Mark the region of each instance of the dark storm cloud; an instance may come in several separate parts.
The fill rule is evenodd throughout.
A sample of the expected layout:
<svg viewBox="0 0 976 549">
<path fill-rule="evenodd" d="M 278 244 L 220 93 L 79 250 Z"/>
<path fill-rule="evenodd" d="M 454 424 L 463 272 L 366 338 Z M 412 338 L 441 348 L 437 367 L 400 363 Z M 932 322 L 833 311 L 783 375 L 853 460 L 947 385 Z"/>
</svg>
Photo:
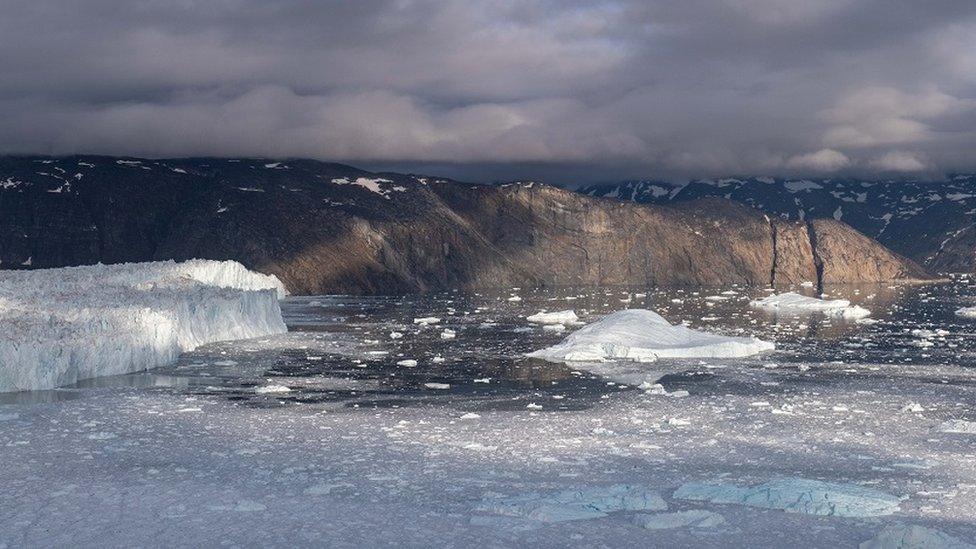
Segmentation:
<svg viewBox="0 0 976 549">
<path fill-rule="evenodd" d="M 968 0 L 689 0 L 574 2 L 359 0 L 355 2 L 239 0 L 88 0 L 84 2 L 6 0 L 0 28 L 0 151 L 56 154 L 82 152 L 160 156 L 195 155 L 305 156 L 379 166 L 419 166 L 463 177 L 549 176 L 572 181 L 632 176 L 698 176 L 737 173 L 917 173 L 976 169 L 976 4 Z"/>
</svg>

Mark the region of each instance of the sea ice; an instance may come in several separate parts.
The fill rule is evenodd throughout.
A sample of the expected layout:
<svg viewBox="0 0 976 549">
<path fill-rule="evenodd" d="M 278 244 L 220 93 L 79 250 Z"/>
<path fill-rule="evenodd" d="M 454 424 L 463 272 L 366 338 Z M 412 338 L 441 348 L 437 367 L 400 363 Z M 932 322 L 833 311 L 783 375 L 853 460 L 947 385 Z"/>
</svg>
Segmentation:
<svg viewBox="0 0 976 549">
<path fill-rule="evenodd" d="M 667 513 L 649 514 L 638 514 L 633 517 L 633 522 L 637 525 L 649 530 L 667 529 L 687 527 L 696 528 L 711 528 L 721 525 L 726 522 L 723 516 L 717 513 L 705 510 L 688 510 Z"/>
<path fill-rule="evenodd" d="M 950 536 L 940 531 L 915 525 L 896 524 L 884 528 L 873 538 L 859 544 L 859 549 L 976 549 L 976 545 L 970 544 Z"/>
<path fill-rule="evenodd" d="M 89 378 L 139 371 L 174 362 L 179 354 L 211 342 L 266 336 L 286 332 L 278 301 L 287 294 L 278 278 L 249 271 L 237 262 L 193 260 L 181 263 L 165 262 L 77 267 L 30 271 L 5 271 L 0 274 L 0 392 L 55 388 Z"/>
<path fill-rule="evenodd" d="M 622 360 L 649 361 L 660 358 L 742 357 L 773 349 L 775 344 L 750 337 L 729 337 L 691 329 L 682 325 L 672 325 L 652 310 L 630 309 L 612 313 L 567 336 L 564 341 L 554 346 L 531 353 L 528 356 L 556 362 L 598 362 L 615 359 Z"/>
<path fill-rule="evenodd" d="M 976 422 L 958 419 L 944 421 L 940 426 L 940 431 L 948 433 L 976 434 Z"/>
<path fill-rule="evenodd" d="M 797 313 L 818 312 L 826 315 L 854 319 L 866 317 L 872 314 L 869 310 L 859 306 L 851 305 L 850 301 L 842 299 L 828 300 L 805 296 L 792 292 L 767 296 L 762 299 L 750 301 L 750 307 L 790 313 Z"/>
<path fill-rule="evenodd" d="M 616 511 L 662 511 L 667 509 L 667 505 L 658 493 L 643 487 L 623 484 L 601 487 L 590 487 L 547 494 L 533 493 L 505 498 L 495 498 L 484 500 L 474 510 L 501 515 L 521 517 L 544 522 L 559 522 L 599 518 Z"/>
<path fill-rule="evenodd" d="M 579 320 L 574 310 L 565 310 L 554 312 L 542 312 L 526 317 L 527 322 L 538 324 L 564 325 L 569 324 L 577 324 Z"/>
<path fill-rule="evenodd" d="M 880 491 L 858 485 L 833 483 L 793 477 L 784 477 L 754 486 L 743 486 L 714 482 L 694 482 L 683 484 L 674 493 L 674 498 L 725 504 L 739 504 L 748 506 L 783 510 L 787 512 L 829 516 L 862 517 L 888 515 L 899 511 L 900 498 Z"/>
</svg>

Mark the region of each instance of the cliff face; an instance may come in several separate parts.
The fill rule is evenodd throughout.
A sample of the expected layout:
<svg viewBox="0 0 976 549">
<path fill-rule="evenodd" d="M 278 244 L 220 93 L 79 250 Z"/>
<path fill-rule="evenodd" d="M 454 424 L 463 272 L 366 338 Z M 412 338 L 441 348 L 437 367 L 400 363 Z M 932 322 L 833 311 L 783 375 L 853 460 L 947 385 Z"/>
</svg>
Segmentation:
<svg viewBox="0 0 976 549">
<path fill-rule="evenodd" d="M 700 180 L 679 184 L 650 181 L 636 181 L 588 186 L 578 191 L 589 196 L 611 196 L 622 200 L 650 204 L 668 204 L 711 197 L 722 197 L 751 206 L 773 217 L 802 221 L 814 219 L 838 219 L 895 251 L 916 261 L 935 272 L 972 272 L 976 267 L 976 174 L 955 174 L 941 180 L 894 180 L 872 181 L 840 177 L 801 180 L 764 177 Z"/>
<path fill-rule="evenodd" d="M 189 159 L 158 161 L 96 157 L 0 159 L 0 268 L 30 268 L 157 259 L 236 259 L 249 267 L 279 276 L 292 293 L 398 293 L 457 288 L 587 284 L 610 285 L 753 285 L 884 281 L 926 277 L 922 269 L 841 223 L 832 220 L 803 223 L 773 220 L 750 208 L 718 198 L 660 207 L 590 197 L 539 184 L 487 186 L 398 174 L 373 174 L 346 166 L 307 161 Z"/>
</svg>

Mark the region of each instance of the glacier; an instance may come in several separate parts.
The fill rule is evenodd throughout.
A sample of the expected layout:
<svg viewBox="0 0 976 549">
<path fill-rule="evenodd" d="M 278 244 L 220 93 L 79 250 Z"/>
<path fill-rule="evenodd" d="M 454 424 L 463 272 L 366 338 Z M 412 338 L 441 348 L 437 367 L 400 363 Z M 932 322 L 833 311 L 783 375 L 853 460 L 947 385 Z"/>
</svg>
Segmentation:
<svg viewBox="0 0 976 549">
<path fill-rule="evenodd" d="M 609 314 L 571 334 L 557 345 L 527 354 L 527 356 L 555 362 L 602 362 L 608 360 L 652 361 L 661 358 L 731 358 L 748 356 L 775 349 L 775 344 L 752 337 L 729 337 L 692 329 L 682 325 L 672 325 L 665 319 L 653 311 L 642 309 L 628 309 Z"/>
<path fill-rule="evenodd" d="M 286 331 L 278 301 L 288 294 L 278 278 L 254 272 L 233 261 L 192 260 L 179 263 L 173 261 L 0 272 L 0 392 L 49 389 L 91 378 L 140 371 L 174 362 L 180 354 L 207 343 L 280 334 Z"/>
</svg>

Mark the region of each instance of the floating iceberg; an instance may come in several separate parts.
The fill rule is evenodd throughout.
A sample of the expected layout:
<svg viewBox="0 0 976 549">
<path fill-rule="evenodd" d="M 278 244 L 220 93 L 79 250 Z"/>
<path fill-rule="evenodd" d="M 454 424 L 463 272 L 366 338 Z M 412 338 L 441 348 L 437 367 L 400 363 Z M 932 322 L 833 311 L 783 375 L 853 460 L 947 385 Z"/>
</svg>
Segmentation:
<svg viewBox="0 0 976 549">
<path fill-rule="evenodd" d="M 859 549 L 976 549 L 976 545 L 970 544 L 950 536 L 940 531 L 915 525 L 908 525 L 898 524 L 885 527 L 873 538 L 859 544 Z"/>
<path fill-rule="evenodd" d="M 616 511 L 662 511 L 667 509 L 667 505 L 658 493 L 643 487 L 621 484 L 602 487 L 590 487 L 547 494 L 532 493 L 513 497 L 488 499 L 476 506 L 474 510 L 501 515 L 526 518 L 543 522 L 559 522 L 599 518 Z"/>
<path fill-rule="evenodd" d="M 792 292 L 771 295 L 759 300 L 754 300 L 749 303 L 751 307 L 790 313 L 801 313 L 816 312 L 831 316 L 855 319 L 869 316 L 871 312 L 863 307 L 851 305 L 850 301 L 842 299 L 828 300 L 805 296 Z"/>
<path fill-rule="evenodd" d="M 697 358 L 742 357 L 773 349 L 775 344 L 750 337 L 729 337 L 691 329 L 681 325 L 672 325 L 653 311 L 638 309 L 630 309 L 613 313 L 572 333 L 557 345 L 531 353 L 528 356 L 556 362 L 598 362 L 609 360 L 653 361 L 658 358 Z"/>
<path fill-rule="evenodd" d="M 955 315 L 965 318 L 969 318 L 971 319 L 976 318 L 976 307 L 966 307 L 955 310 Z"/>
<path fill-rule="evenodd" d="M 897 512 L 901 501 L 898 497 L 869 488 L 850 484 L 842 484 L 792 477 L 785 477 L 754 486 L 741 486 L 723 483 L 693 482 L 682 485 L 674 493 L 674 498 L 725 504 L 739 504 L 754 507 L 783 510 L 787 512 L 829 516 L 864 517 L 887 515 Z"/>
<path fill-rule="evenodd" d="M 278 278 L 249 271 L 237 262 L 195 260 L 179 263 L 171 261 L 139 264 L 103 265 L 31 271 L 0 271 L 0 392 L 55 388 L 89 378 L 143 370 L 174 362 L 179 354 L 211 342 L 257 337 L 286 332 L 278 302 L 287 293 Z"/>
<path fill-rule="evenodd" d="M 565 325 L 578 323 L 579 319 L 573 310 L 566 310 L 555 312 L 542 312 L 526 317 L 526 320 L 531 323 L 549 325 L 557 325 L 561 324 Z"/>
</svg>

